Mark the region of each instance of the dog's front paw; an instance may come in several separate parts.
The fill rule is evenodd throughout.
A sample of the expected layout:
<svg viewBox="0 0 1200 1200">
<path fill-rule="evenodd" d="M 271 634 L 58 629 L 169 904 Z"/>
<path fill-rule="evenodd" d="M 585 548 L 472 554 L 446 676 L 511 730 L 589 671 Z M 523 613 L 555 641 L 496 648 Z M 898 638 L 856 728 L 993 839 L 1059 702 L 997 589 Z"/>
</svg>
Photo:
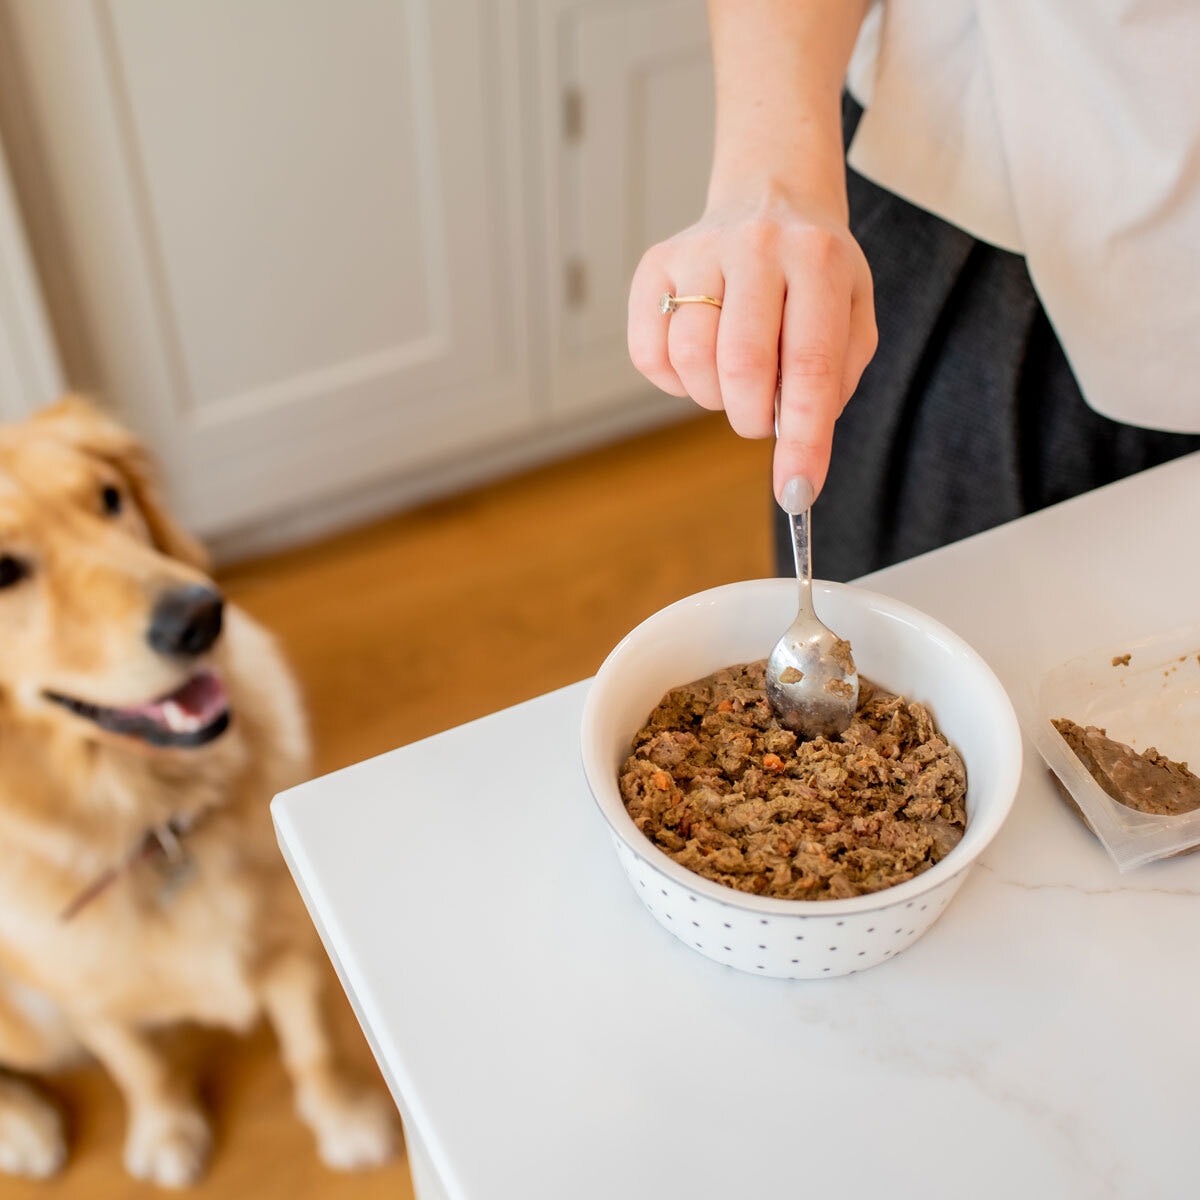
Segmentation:
<svg viewBox="0 0 1200 1200">
<path fill-rule="evenodd" d="M 0 1172 L 34 1178 L 46 1178 L 58 1172 L 66 1160 L 67 1149 L 61 1117 L 58 1111 L 31 1087 L 19 1079 L 0 1078 Z"/>
<path fill-rule="evenodd" d="M 131 1175 L 163 1187 L 180 1188 L 195 1183 L 203 1173 L 211 1147 L 211 1132 L 206 1118 L 197 1108 L 189 1106 L 145 1108 L 133 1116 L 125 1147 L 125 1165 Z"/>
<path fill-rule="evenodd" d="M 320 1159 L 331 1169 L 347 1171 L 367 1169 L 383 1165 L 396 1154 L 399 1142 L 398 1118 L 394 1105 L 386 1094 L 372 1089 L 340 1086 L 305 1092 L 298 1100 L 301 1114 L 316 1135 Z"/>
</svg>

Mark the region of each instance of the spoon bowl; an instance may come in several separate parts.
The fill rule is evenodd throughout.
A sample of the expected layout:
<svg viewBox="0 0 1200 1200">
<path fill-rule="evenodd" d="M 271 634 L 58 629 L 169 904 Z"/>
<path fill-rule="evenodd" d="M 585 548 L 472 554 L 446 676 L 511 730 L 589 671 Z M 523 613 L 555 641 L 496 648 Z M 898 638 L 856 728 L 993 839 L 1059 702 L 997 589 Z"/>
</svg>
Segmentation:
<svg viewBox="0 0 1200 1200">
<path fill-rule="evenodd" d="M 775 645 L 768 658 L 766 670 L 766 693 L 772 709 L 780 723 L 806 741 L 818 737 L 833 738 L 844 732 L 853 719 L 858 704 L 859 682 L 849 643 L 839 637 L 819 620 L 813 608 L 811 578 L 810 504 L 805 504 L 799 513 L 790 514 L 799 596 L 797 617 Z"/>
</svg>

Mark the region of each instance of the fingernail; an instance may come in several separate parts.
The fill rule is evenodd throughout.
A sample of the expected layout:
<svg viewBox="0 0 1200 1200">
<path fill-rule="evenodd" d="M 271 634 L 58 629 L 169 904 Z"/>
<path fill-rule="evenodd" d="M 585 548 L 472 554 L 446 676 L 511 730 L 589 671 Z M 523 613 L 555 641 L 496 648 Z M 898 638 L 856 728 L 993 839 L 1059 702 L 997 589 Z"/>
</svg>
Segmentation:
<svg viewBox="0 0 1200 1200">
<path fill-rule="evenodd" d="M 784 511 L 792 515 L 800 514 L 811 506 L 814 494 L 812 485 L 807 479 L 801 476 L 797 476 L 788 480 L 783 487 L 780 499 L 780 505 Z"/>
</svg>

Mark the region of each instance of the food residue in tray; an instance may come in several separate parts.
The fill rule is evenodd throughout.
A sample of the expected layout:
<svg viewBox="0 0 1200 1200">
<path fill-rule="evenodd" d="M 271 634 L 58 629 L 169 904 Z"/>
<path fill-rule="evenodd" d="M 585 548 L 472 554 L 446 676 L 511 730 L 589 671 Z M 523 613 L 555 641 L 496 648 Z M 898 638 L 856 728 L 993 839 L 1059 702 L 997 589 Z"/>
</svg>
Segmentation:
<svg viewBox="0 0 1200 1200">
<path fill-rule="evenodd" d="M 1116 802 L 1141 812 L 1159 815 L 1177 815 L 1200 809 L 1200 779 L 1189 770 L 1186 762 L 1174 762 L 1151 747 L 1140 753 L 1123 743 L 1109 737 L 1105 729 L 1094 726 L 1083 727 L 1068 718 L 1057 718 L 1052 723 L 1099 786 Z"/>
</svg>

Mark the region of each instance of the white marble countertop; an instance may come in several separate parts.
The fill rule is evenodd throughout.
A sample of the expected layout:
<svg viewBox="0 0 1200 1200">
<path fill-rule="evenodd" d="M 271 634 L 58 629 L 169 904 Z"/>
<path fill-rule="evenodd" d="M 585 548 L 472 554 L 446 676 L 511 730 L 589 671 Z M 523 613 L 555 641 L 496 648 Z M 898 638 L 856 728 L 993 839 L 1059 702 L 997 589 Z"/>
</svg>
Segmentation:
<svg viewBox="0 0 1200 1200">
<path fill-rule="evenodd" d="M 421 1200 L 629 1200 L 824 1195 L 942 1198 L 1163 1198 L 1195 1195 L 1200 1041 L 1192 1025 L 1200 988 L 1200 855 L 1121 873 L 1058 796 L 1039 753 L 1027 743 L 1024 778 L 1012 815 L 940 922 L 898 959 L 858 975 L 804 983 L 756 979 L 710 962 L 661 930 L 632 893 L 581 775 L 576 734 L 586 681 L 302 786 L 277 798 L 273 809 L 283 849 L 403 1111 Z M 1042 671 L 1075 653 L 1199 620 L 1200 564 L 1190 534 L 1200 510 L 1200 456 L 1194 456 L 875 575 L 864 583 L 922 608 L 958 631 L 987 658 L 1017 702 Z"/>
</svg>

